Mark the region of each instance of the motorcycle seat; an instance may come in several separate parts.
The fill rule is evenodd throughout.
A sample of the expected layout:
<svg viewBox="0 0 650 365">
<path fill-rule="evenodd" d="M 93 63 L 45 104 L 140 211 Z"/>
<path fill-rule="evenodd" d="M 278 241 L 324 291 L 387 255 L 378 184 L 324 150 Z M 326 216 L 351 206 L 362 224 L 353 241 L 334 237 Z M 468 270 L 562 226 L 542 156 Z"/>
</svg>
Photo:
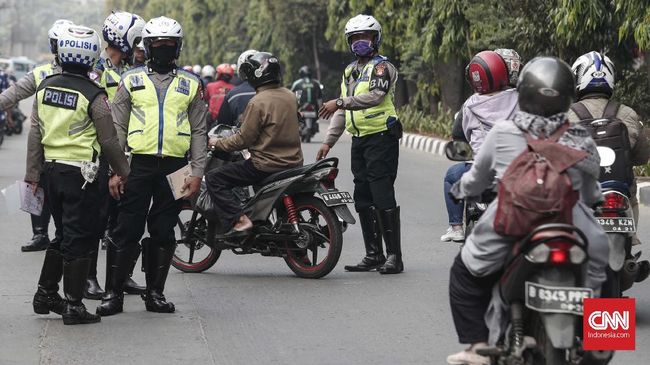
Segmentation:
<svg viewBox="0 0 650 365">
<path fill-rule="evenodd" d="M 315 163 L 278 172 L 271 175 L 266 178 L 259 183 L 259 186 L 267 185 L 273 182 L 297 176 L 306 174 L 320 167 L 326 167 L 328 164 L 334 167 L 338 164 L 338 159 L 334 158 L 328 158 L 319 161 Z"/>
<path fill-rule="evenodd" d="M 531 237 L 529 241 L 534 242 L 541 241 L 552 238 L 563 238 L 574 241 L 580 240 L 575 233 L 561 230 L 544 230 L 539 232 L 538 232 Z"/>
</svg>

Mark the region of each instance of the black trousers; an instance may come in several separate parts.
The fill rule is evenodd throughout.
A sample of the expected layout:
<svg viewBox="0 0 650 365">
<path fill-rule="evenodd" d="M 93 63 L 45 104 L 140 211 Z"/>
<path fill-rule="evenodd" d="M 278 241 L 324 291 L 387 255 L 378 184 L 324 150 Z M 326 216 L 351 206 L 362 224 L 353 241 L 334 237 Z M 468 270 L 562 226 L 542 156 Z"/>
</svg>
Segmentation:
<svg viewBox="0 0 650 365">
<path fill-rule="evenodd" d="M 100 232 L 100 239 L 103 238 L 105 230 L 113 231 L 117 225 L 117 213 L 118 201 L 112 198 L 109 192 L 108 185 L 107 183 L 105 187 L 104 200 L 102 206 L 102 212 L 100 218 L 103 226 Z M 101 162 L 100 167 L 98 174 L 108 176 L 109 172 L 109 164 L 105 157 L 101 155 L 100 160 Z"/>
<path fill-rule="evenodd" d="M 399 139 L 388 131 L 361 137 L 353 137 L 351 153 L 351 167 L 354 178 L 354 189 L 355 209 L 359 211 L 373 206 L 380 210 L 392 209 L 396 207 L 394 184 L 397 174 L 399 154 Z"/>
<path fill-rule="evenodd" d="M 42 212 L 40 216 L 35 215 L 31 214 L 31 219 L 32 231 L 34 235 L 41 234 L 48 236 L 48 229 L 51 217 L 49 205 L 49 200 L 47 196 L 47 191 L 45 191 L 45 197 Z M 40 184 L 43 188 L 47 186 L 47 173 L 43 172 L 40 177 Z"/>
<path fill-rule="evenodd" d="M 219 218 L 222 230 L 227 231 L 233 226 L 240 217 L 242 213 L 242 208 L 241 204 L 232 191 L 233 187 L 241 187 L 253 185 L 258 182 L 269 176 L 271 173 L 258 170 L 250 160 L 240 161 L 225 165 L 209 172 L 206 176 L 206 185 L 215 210 Z"/>
<path fill-rule="evenodd" d="M 471 344 L 481 342 L 487 342 L 489 335 L 489 331 L 485 323 L 484 316 L 490 303 L 493 286 L 497 283 L 501 275 L 499 272 L 483 277 L 477 277 L 471 274 L 461 259 L 461 255 L 458 253 L 450 270 L 449 293 L 451 309 L 454 323 L 460 343 L 465 344 Z"/>
<path fill-rule="evenodd" d="M 102 185 L 107 184 L 107 178 L 98 177 L 92 184 L 86 184 L 85 189 L 81 189 L 85 181 L 80 172 L 80 168 L 63 164 L 47 162 L 45 166 L 45 174 L 47 175 L 46 194 L 49 200 L 51 213 L 56 227 L 57 238 L 60 234 L 60 239 L 51 241 L 50 248 L 60 250 L 65 260 L 70 260 L 87 257 L 96 247 L 98 234 L 101 224 L 97 218 L 100 214 L 102 200 Z"/>
<path fill-rule="evenodd" d="M 123 249 L 132 247 L 138 243 L 144 234 L 145 222 L 153 245 L 163 247 L 172 247 L 176 241 L 174 229 L 182 206 L 182 199 L 175 200 L 165 175 L 175 172 L 187 164 L 187 159 L 168 157 L 162 158 L 149 155 L 132 155 L 131 171 L 123 194 L 118 204 L 118 212 L 117 225 L 113 233 L 113 240 L 118 249 Z"/>
</svg>

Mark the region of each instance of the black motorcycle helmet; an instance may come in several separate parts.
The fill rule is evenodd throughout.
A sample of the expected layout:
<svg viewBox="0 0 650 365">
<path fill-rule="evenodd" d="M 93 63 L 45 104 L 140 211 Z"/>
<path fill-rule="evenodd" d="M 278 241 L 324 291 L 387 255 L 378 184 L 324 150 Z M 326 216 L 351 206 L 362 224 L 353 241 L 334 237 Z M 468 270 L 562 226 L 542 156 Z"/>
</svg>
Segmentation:
<svg viewBox="0 0 650 365">
<path fill-rule="evenodd" d="M 311 70 L 307 65 L 303 66 L 299 69 L 299 76 L 302 77 L 300 78 L 311 77 Z"/>
<path fill-rule="evenodd" d="M 518 99 L 520 109 L 525 112 L 546 117 L 559 113 L 568 111 L 569 107 L 575 101 L 575 79 L 570 66 L 560 59 L 553 57 L 537 57 L 527 63 L 521 72 L 517 83 Z"/>
<path fill-rule="evenodd" d="M 248 82 L 256 89 L 261 86 L 269 84 L 279 84 L 281 81 L 281 69 L 279 59 L 270 53 L 266 52 L 258 52 L 248 57 L 240 66 L 240 73 L 244 74 Z"/>
</svg>

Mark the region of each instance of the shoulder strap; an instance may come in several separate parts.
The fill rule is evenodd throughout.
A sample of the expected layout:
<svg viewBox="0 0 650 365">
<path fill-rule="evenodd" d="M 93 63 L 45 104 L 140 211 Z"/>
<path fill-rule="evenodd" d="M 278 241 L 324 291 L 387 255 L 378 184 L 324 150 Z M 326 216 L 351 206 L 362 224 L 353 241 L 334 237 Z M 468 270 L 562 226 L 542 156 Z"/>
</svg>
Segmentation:
<svg viewBox="0 0 650 365">
<path fill-rule="evenodd" d="M 575 102 L 577 103 L 572 104 L 570 108 L 578 117 L 580 120 L 584 120 L 593 119 L 592 115 L 584 105 L 580 102 Z"/>
<path fill-rule="evenodd" d="M 612 99 L 609 99 L 606 105 L 601 118 L 612 119 L 616 118 L 618 111 L 620 107 L 620 103 Z"/>
</svg>

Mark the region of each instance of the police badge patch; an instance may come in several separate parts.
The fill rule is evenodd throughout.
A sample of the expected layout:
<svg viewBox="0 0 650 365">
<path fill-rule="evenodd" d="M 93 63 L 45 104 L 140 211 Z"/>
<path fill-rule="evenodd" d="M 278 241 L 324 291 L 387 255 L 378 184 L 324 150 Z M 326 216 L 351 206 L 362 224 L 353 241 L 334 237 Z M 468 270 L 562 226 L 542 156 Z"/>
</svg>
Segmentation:
<svg viewBox="0 0 650 365">
<path fill-rule="evenodd" d="M 145 89 L 145 87 L 143 79 L 141 75 L 133 75 L 131 76 L 130 77 L 130 82 L 131 86 L 129 90 L 134 91 Z"/>
<path fill-rule="evenodd" d="M 176 87 L 175 91 L 183 94 L 189 96 L 190 90 L 190 81 L 182 77 L 179 77 L 179 83 L 178 87 Z"/>
<path fill-rule="evenodd" d="M 374 72 L 376 76 L 383 76 L 386 70 L 386 66 L 384 63 L 380 63 L 375 66 L 375 72 Z"/>
</svg>

